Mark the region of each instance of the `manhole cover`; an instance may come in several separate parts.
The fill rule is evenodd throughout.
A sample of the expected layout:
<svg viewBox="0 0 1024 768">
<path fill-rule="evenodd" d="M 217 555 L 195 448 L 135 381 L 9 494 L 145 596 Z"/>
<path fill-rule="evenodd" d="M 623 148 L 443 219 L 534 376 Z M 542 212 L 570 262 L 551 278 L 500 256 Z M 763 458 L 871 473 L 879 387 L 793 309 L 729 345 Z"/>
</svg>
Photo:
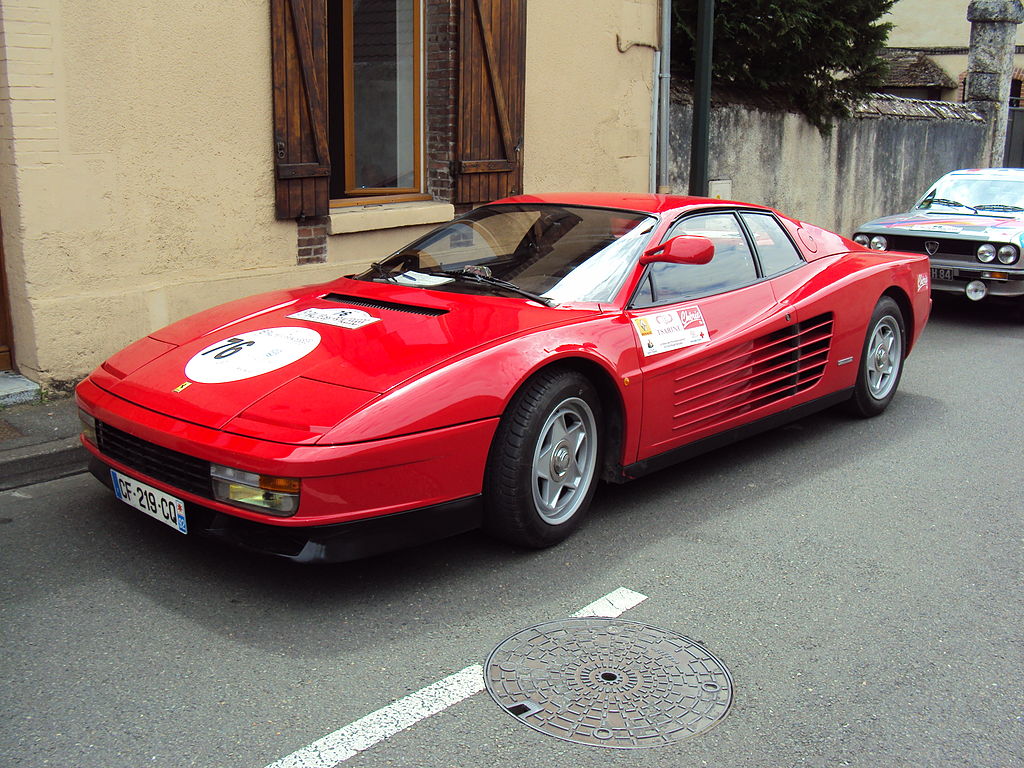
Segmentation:
<svg viewBox="0 0 1024 768">
<path fill-rule="evenodd" d="M 603 618 L 574 618 L 544 623 L 520 631 L 502 642 L 487 658 L 484 676 L 487 690 L 498 705 L 535 730 L 568 741 L 615 748 L 635 748 L 661 746 L 706 732 L 724 718 L 732 703 L 732 678 L 723 663 L 699 644 L 677 633 L 637 622 Z"/>
</svg>

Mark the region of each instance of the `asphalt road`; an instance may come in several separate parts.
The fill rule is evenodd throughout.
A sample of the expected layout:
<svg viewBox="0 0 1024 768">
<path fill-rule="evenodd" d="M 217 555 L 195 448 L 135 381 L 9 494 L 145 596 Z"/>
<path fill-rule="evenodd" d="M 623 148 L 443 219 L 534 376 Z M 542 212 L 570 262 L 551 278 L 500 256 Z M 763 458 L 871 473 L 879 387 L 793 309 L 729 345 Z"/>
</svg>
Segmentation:
<svg viewBox="0 0 1024 768">
<path fill-rule="evenodd" d="M 884 416 L 862 422 L 831 411 L 625 486 L 602 489 L 587 525 L 564 545 L 542 552 L 516 552 L 476 534 L 368 561 L 331 567 L 293 567 L 184 538 L 115 501 L 91 476 L 78 476 L 0 494 L 1 766 L 261 768 L 356 720 L 484 658 L 497 643 L 525 627 L 563 617 L 621 586 L 648 596 L 622 616 L 699 639 L 731 669 L 736 697 L 728 718 L 705 734 L 658 749 L 614 750 L 567 743 L 525 728 L 480 692 L 351 757 L 344 766 L 892 766 L 1024 766 L 1024 613 L 1022 519 L 1024 324 L 984 305 L 940 304 L 906 370 L 898 397 Z"/>
</svg>

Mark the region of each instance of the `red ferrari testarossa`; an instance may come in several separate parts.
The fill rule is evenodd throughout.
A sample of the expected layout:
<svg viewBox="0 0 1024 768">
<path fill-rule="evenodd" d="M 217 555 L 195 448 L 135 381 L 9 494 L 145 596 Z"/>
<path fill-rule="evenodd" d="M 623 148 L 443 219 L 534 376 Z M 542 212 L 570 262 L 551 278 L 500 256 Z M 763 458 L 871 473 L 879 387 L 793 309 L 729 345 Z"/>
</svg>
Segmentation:
<svg viewBox="0 0 1024 768">
<path fill-rule="evenodd" d="M 299 561 L 346 560 L 481 526 L 516 545 L 542 547 L 561 541 L 580 523 L 601 479 L 619 483 L 840 402 L 862 417 L 881 414 L 895 394 L 906 358 L 928 319 L 930 298 L 927 256 L 875 251 L 762 206 L 689 197 L 581 194 L 514 197 L 475 209 L 357 274 L 312 287 L 279 291 L 219 306 L 152 333 L 109 358 L 76 390 L 93 471 L 123 501 L 183 534 L 216 536 L 243 547 Z"/>
</svg>

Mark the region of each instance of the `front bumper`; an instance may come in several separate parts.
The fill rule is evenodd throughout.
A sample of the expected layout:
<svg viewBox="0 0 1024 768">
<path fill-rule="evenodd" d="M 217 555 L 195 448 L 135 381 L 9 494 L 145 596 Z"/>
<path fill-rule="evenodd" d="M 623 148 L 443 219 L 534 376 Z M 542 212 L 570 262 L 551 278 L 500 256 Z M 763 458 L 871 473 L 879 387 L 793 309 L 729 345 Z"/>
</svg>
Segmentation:
<svg viewBox="0 0 1024 768">
<path fill-rule="evenodd" d="M 345 562 L 420 544 L 454 535 L 480 527 L 482 518 L 480 495 L 397 513 L 336 524 L 301 527 L 284 527 L 241 518 L 186 499 L 185 508 L 188 524 L 188 535 L 218 539 L 239 548 L 300 563 Z M 113 491 L 110 470 L 117 467 L 94 456 L 90 460 L 89 471 L 102 483 Z"/>
<path fill-rule="evenodd" d="M 1020 269 L 1000 268 L 996 265 L 968 266 L 954 262 L 942 262 L 932 259 L 930 264 L 931 270 L 931 286 L 933 291 L 965 295 L 967 285 L 974 281 L 980 281 L 985 284 L 988 296 L 1013 298 L 1024 296 L 1024 270 Z"/>
<path fill-rule="evenodd" d="M 88 440 L 83 441 L 93 460 L 97 477 L 111 488 L 110 468 L 127 475 L 185 502 L 189 531 L 226 540 L 245 548 L 303 562 L 347 560 L 451 535 L 480 525 L 477 501 L 481 495 L 486 459 L 498 420 L 494 418 L 393 438 L 339 445 L 291 445 L 242 436 L 186 422 L 140 407 L 106 392 L 87 379 L 77 389 L 78 404 L 96 420 L 100 444 L 108 426 L 118 433 L 120 445 L 108 453 Z M 298 509 L 293 516 L 277 517 L 214 499 L 209 480 L 210 463 L 225 465 L 249 472 L 302 480 Z"/>
</svg>

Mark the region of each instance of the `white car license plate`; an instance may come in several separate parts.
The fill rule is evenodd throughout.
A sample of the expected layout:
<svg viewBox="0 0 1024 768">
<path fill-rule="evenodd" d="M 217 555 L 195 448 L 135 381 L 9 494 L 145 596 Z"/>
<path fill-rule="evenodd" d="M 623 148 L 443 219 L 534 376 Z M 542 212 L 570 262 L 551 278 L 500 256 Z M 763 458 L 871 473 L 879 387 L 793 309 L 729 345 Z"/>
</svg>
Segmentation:
<svg viewBox="0 0 1024 768">
<path fill-rule="evenodd" d="M 931 269 L 931 280 L 953 280 L 957 275 L 957 270 L 949 268 L 932 268 Z"/>
<path fill-rule="evenodd" d="M 111 469 L 110 474 L 112 479 L 114 491 L 118 499 L 182 533 L 187 533 L 187 525 L 184 502 L 147 484 Z"/>
</svg>

